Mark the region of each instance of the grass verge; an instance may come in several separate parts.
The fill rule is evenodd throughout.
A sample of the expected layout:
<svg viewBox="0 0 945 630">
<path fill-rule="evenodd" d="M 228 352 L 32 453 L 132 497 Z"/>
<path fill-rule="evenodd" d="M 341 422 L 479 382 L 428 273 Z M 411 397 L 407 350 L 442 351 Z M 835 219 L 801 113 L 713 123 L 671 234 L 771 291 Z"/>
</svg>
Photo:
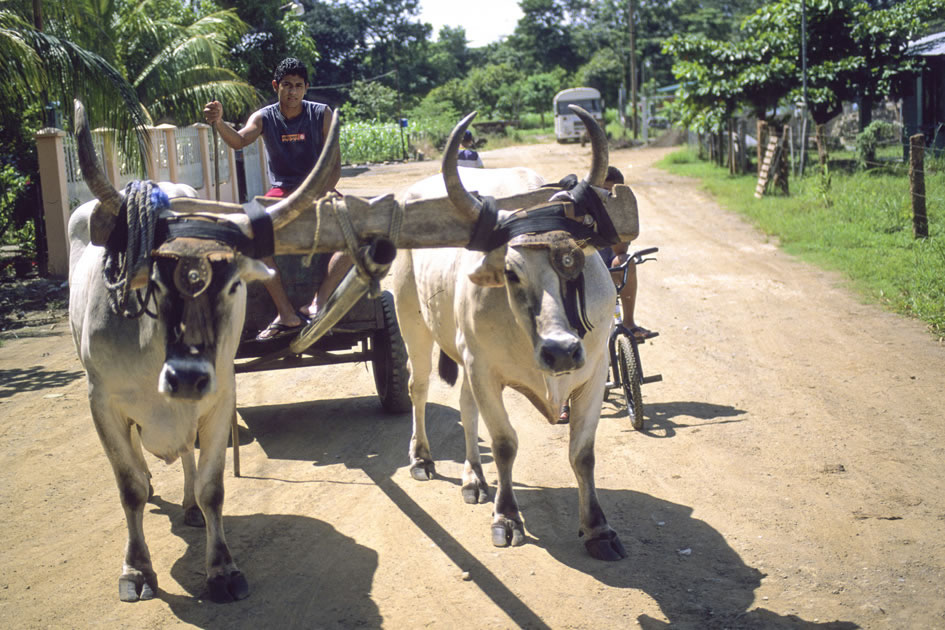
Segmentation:
<svg viewBox="0 0 945 630">
<path fill-rule="evenodd" d="M 821 267 L 842 272 L 862 295 L 899 313 L 913 316 L 927 323 L 932 333 L 941 341 L 945 338 L 945 170 L 940 162 L 926 162 L 926 205 L 929 239 L 914 239 L 908 172 L 905 165 L 897 164 L 867 172 L 833 171 L 826 177 L 820 176 L 815 166 L 806 177 L 790 179 L 791 196 L 767 195 L 760 200 L 753 197 L 757 179 L 754 175 L 730 176 L 726 170 L 699 159 L 692 149 L 684 149 L 666 156 L 659 166 L 673 173 L 698 178 L 721 205 L 746 217 L 763 232 L 778 239 L 786 251 Z"/>
</svg>

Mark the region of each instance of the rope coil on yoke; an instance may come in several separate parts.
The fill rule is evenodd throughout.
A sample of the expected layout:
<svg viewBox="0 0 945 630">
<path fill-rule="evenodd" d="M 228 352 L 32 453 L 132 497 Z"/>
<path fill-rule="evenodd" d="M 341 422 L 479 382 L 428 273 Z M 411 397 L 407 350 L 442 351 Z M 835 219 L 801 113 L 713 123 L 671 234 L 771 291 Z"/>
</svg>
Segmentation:
<svg viewBox="0 0 945 630">
<path fill-rule="evenodd" d="M 333 196 L 326 196 L 319 199 L 316 203 L 316 227 L 311 249 L 302 261 L 305 266 L 310 266 L 311 260 L 315 253 L 319 242 L 322 223 L 322 219 L 326 216 L 325 211 L 326 207 L 329 203 L 334 216 L 341 230 L 346 246 L 346 251 L 362 271 L 369 276 L 362 263 L 355 254 L 359 245 L 359 241 L 354 229 L 349 210 L 345 203 L 339 203 L 342 198 Z M 404 218 L 404 212 L 401 204 L 395 202 L 391 215 L 391 219 L 388 231 L 388 237 L 394 244 L 398 242 Z"/>
<path fill-rule="evenodd" d="M 127 184 L 116 225 L 109 237 L 105 247 L 103 275 L 112 312 L 130 319 L 139 317 L 145 312 L 152 293 L 152 286 L 149 282 L 147 294 L 142 299 L 138 291 L 138 308 L 131 307 L 131 281 L 137 272 L 149 264 L 160 210 L 169 207 L 169 197 L 152 181 L 132 181 Z"/>
</svg>

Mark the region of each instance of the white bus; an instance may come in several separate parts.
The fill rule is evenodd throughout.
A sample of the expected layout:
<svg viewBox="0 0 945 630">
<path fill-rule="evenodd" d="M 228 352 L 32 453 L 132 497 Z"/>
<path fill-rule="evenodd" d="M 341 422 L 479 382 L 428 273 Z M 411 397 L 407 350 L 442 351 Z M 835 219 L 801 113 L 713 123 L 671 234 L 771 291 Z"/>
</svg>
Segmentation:
<svg viewBox="0 0 945 630">
<path fill-rule="evenodd" d="M 599 91 L 589 87 L 578 87 L 564 90 L 555 95 L 553 103 L 555 118 L 555 134 L 558 142 L 563 142 L 567 140 L 581 140 L 585 135 L 585 126 L 577 116 L 568 108 L 568 104 L 576 104 L 584 109 L 603 126 L 603 102 Z"/>
</svg>

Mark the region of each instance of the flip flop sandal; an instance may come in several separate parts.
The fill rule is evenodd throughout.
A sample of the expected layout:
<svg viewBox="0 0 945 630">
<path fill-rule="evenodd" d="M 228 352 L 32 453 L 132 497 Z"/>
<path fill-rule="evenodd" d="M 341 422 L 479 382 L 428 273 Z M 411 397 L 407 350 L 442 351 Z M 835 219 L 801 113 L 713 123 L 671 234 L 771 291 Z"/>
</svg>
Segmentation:
<svg viewBox="0 0 945 630">
<path fill-rule="evenodd" d="M 559 424 L 568 423 L 570 414 L 570 408 L 568 404 L 562 406 L 560 415 L 559 416 Z"/>
<path fill-rule="evenodd" d="M 641 326 L 635 326 L 629 329 L 625 329 L 627 333 L 633 336 L 636 341 L 644 341 L 655 337 L 659 335 L 659 333 L 645 329 Z"/>
<path fill-rule="evenodd" d="M 280 337 L 295 333 L 305 326 L 307 322 L 303 319 L 299 324 L 292 326 L 280 323 L 272 323 L 254 337 L 256 341 L 268 341 Z"/>
</svg>

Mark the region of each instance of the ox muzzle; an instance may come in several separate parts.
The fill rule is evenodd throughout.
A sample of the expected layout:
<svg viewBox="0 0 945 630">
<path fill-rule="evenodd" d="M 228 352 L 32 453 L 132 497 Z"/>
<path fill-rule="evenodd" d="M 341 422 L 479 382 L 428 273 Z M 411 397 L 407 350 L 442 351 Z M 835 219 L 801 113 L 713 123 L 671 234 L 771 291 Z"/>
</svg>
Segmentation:
<svg viewBox="0 0 945 630">
<path fill-rule="evenodd" d="M 556 300 L 563 308 L 570 328 L 557 325 L 561 318 L 550 318 L 548 329 L 536 320 L 536 333 L 540 341 L 536 347 L 536 360 L 541 368 L 554 374 L 560 374 L 580 369 L 585 363 L 585 354 L 582 338 L 592 327 L 586 315 L 583 271 L 585 264 L 585 257 L 582 247 L 568 232 L 557 230 L 542 233 L 519 235 L 509 241 L 509 246 L 524 249 L 546 250 L 548 261 L 558 280 L 560 300 Z"/>
<path fill-rule="evenodd" d="M 216 309 L 222 286 L 234 264 L 236 253 L 233 247 L 217 241 L 198 238 L 177 238 L 166 242 L 153 253 L 154 263 L 168 292 L 162 306 L 159 321 L 163 321 L 166 329 L 165 361 L 159 379 L 159 391 L 172 398 L 191 400 L 198 400 L 216 391 L 215 359 L 219 342 L 220 318 L 224 309 Z"/>
</svg>

